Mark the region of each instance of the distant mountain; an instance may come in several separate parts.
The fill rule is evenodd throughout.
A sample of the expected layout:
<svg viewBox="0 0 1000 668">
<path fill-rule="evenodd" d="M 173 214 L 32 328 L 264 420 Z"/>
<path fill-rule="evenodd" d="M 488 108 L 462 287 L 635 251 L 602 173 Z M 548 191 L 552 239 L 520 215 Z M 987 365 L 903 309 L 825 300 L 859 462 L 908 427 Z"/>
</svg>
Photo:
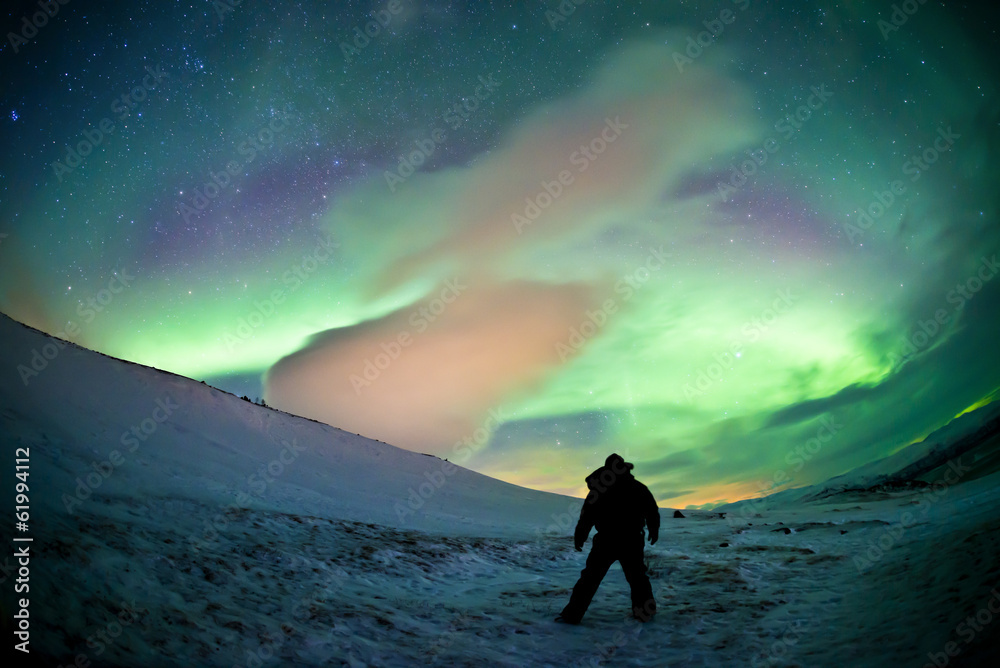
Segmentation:
<svg viewBox="0 0 1000 668">
<path fill-rule="evenodd" d="M 760 499 L 748 500 L 727 504 L 716 509 L 720 511 L 731 511 L 747 504 L 774 507 L 797 503 L 846 501 L 853 498 L 866 499 L 902 491 L 923 488 L 940 481 L 967 482 L 1000 470 L 1000 400 L 959 416 L 918 442 L 914 443 L 887 457 L 868 463 L 849 472 L 814 485 L 784 490 Z"/>
<path fill-rule="evenodd" d="M 823 484 L 823 489 L 802 498 L 805 502 L 850 492 L 888 492 L 905 489 L 925 487 L 941 480 L 951 461 L 956 465 L 955 472 L 947 479 L 965 482 L 993 473 L 1000 468 L 1000 402 L 994 402 L 956 418 L 921 441 L 913 444 L 890 456 L 859 468 L 845 475 L 834 478 Z"/>
</svg>

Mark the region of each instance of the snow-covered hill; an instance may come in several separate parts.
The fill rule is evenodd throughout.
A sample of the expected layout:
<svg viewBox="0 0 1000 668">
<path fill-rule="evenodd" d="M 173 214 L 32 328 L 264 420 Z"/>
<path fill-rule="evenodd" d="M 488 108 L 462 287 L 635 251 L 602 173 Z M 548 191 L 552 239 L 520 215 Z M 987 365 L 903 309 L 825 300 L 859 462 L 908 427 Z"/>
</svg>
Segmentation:
<svg viewBox="0 0 1000 668">
<path fill-rule="evenodd" d="M 260 406 L 191 379 L 115 359 L 52 338 L 0 315 L 1 365 L 4 375 L 0 396 L 5 431 L 50 460 L 39 458 L 34 483 L 42 493 L 35 502 L 59 512 L 112 498 L 147 496 L 187 499 L 209 506 L 261 509 L 375 523 L 400 528 L 494 535 L 512 528 L 531 529 L 544 523 L 550 514 L 564 512 L 572 498 L 527 489 L 493 479 L 431 456 L 418 454 L 316 422 Z"/>
<path fill-rule="evenodd" d="M 660 543 L 645 550 L 659 613 L 645 626 L 628 619 L 628 584 L 613 566 L 580 627 L 554 624 L 587 555 L 573 550 L 571 532 L 581 501 L 506 484 L 429 457 L 256 405 L 203 384 L 80 349 L 0 316 L 0 447 L 5 455 L 1 498 L 14 500 L 14 458 L 29 459 L 27 528 L 15 537 L 30 537 L 29 591 L 13 596 L 17 566 L 9 550 L 1 561 L 3 634 L 11 643 L 14 614 L 28 598 L 31 655 L 18 654 L 16 665 L 141 666 L 598 666 L 916 666 L 943 655 L 950 665 L 984 665 L 996 650 L 989 624 L 968 636 L 958 626 L 968 616 L 987 610 L 1000 577 L 1000 488 L 997 473 L 970 476 L 931 498 L 922 490 L 904 490 L 873 500 L 752 511 L 748 516 L 694 511 L 676 520 L 664 509 Z M 0 513 L 4 537 L 16 535 L 11 511 Z"/>
</svg>

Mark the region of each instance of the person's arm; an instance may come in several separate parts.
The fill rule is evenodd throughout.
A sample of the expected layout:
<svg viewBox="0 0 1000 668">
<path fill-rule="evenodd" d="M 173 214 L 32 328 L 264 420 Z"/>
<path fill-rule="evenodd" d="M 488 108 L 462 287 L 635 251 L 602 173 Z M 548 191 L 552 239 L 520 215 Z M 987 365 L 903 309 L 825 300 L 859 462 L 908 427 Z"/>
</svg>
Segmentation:
<svg viewBox="0 0 1000 668">
<path fill-rule="evenodd" d="M 645 519 L 649 534 L 649 541 L 651 545 L 656 543 L 658 539 L 658 533 L 660 525 L 660 518 L 658 506 L 651 492 L 643 485 L 645 500 L 644 504 L 645 510 Z"/>
<path fill-rule="evenodd" d="M 581 551 L 595 522 L 594 504 L 596 501 L 596 493 L 591 491 L 588 495 L 584 503 L 574 534 L 574 546 L 577 551 Z"/>
</svg>

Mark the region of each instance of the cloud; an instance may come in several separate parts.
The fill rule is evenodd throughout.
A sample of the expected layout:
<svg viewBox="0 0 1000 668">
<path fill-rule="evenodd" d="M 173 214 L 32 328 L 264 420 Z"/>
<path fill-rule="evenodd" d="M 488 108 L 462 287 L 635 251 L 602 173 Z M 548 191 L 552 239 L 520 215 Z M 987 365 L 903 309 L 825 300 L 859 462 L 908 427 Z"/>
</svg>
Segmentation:
<svg viewBox="0 0 1000 668">
<path fill-rule="evenodd" d="M 674 471 L 678 469 L 683 469 L 701 466 L 705 463 L 705 458 L 703 453 L 696 449 L 688 449 L 672 453 L 653 461 L 642 461 L 641 465 L 644 470 L 650 470 L 657 473 Z M 670 446 L 658 445 L 651 448 L 651 450 L 663 450 Z"/>
<path fill-rule="evenodd" d="M 817 481 L 884 455 L 983 396 L 998 361 L 982 358 L 996 320 L 991 285 L 909 362 L 891 371 L 888 362 L 901 337 L 944 305 L 950 285 L 970 274 L 969 249 L 984 253 L 982 196 L 958 214 L 951 188 L 964 166 L 956 153 L 922 178 L 917 191 L 865 235 L 863 250 L 837 236 L 846 221 L 892 178 L 897 178 L 910 148 L 862 146 L 886 167 L 862 178 L 831 178 L 830 137 L 849 136 L 851 93 L 838 87 L 836 101 L 792 139 L 782 138 L 780 155 L 726 203 L 719 203 L 716 184 L 773 130 L 773 120 L 816 80 L 794 82 L 764 107 L 727 71 L 721 49 L 679 74 L 661 40 L 637 42 L 608 55 L 584 87 L 527 113 L 494 147 L 471 162 L 415 173 L 391 192 L 381 175 L 337 196 L 327 221 L 352 271 L 343 296 L 357 305 L 349 325 L 325 332 L 273 367 L 267 378 L 269 403 L 406 447 L 447 455 L 456 441 L 475 432 L 496 405 L 512 409 L 508 420 L 469 465 L 502 479 L 562 491 L 577 491 L 593 456 L 617 450 L 637 462 L 657 496 L 682 502 L 745 497 L 781 470 L 797 485 Z M 672 259 L 566 365 L 554 354 L 556 345 L 650 252 L 663 244 Z M 418 336 L 412 319 L 455 276 L 472 286 Z M 795 453 L 832 414 L 845 428 L 799 469 Z M 404 330 L 413 338 L 395 361 L 385 357 Z M 714 381 L 697 395 L 686 389 L 710 371 Z M 794 303 L 779 313 L 771 307 L 780 294 L 794 294 Z M 581 150 L 599 139 L 603 150 L 591 159 Z M 573 178 L 555 186 L 564 170 Z M 384 370 L 370 365 L 382 355 Z"/>
<path fill-rule="evenodd" d="M 664 194 L 677 192 L 694 166 L 748 144 L 760 131 L 759 122 L 752 117 L 753 102 L 749 91 L 705 62 L 678 74 L 669 49 L 655 41 L 639 41 L 611 55 L 582 90 L 537 108 L 508 131 L 500 145 L 468 166 L 416 173 L 392 193 L 381 176 L 340 199 L 329 216 L 347 251 L 365 254 L 364 280 L 373 300 L 411 282 L 474 270 L 486 271 L 502 277 L 535 278 L 547 272 L 536 261 L 540 251 L 558 255 L 571 244 L 620 225 L 647 219 L 664 205 Z M 609 268 L 600 264 L 574 264 L 570 269 L 578 280 L 601 280 Z M 674 220 L 676 227 L 697 226 L 698 218 Z"/>
<path fill-rule="evenodd" d="M 696 493 L 697 490 L 689 489 L 685 490 L 668 490 L 658 491 L 655 496 L 660 503 L 667 500 L 684 496 Z"/>
<path fill-rule="evenodd" d="M 317 335 L 304 350 L 278 361 L 266 376 L 266 396 L 270 404 L 413 449 L 443 452 L 479 426 L 489 409 L 541 382 L 561 361 L 555 348 L 613 288 L 624 264 L 635 270 L 636 260 L 623 253 L 581 262 L 578 244 L 592 244 L 595 236 L 621 225 L 649 225 L 650 212 L 662 209 L 664 194 L 678 189 L 692 165 L 743 145 L 756 132 L 749 92 L 705 63 L 679 75 L 664 44 L 643 40 L 609 56 L 588 87 L 537 109 L 512 128 L 498 147 L 468 166 L 415 174 L 392 193 L 381 177 L 340 198 L 329 215 L 346 257 L 358 253 L 356 284 L 367 293 L 370 320 Z M 426 331 L 416 332 L 411 318 L 435 299 L 426 289 L 456 276 L 472 285 Z M 413 343 L 383 370 L 369 366 L 404 331 L 412 335 Z M 676 218 L 676 229 L 696 227 L 697 219 Z M 409 303 L 385 315 L 385 303 Z M 643 257 L 650 252 L 645 243 L 631 248 Z M 362 376 L 367 364 L 372 381 Z"/>
<path fill-rule="evenodd" d="M 334 329 L 315 336 L 305 348 L 279 361 L 267 372 L 265 383 L 268 404 L 411 449 L 438 454 L 450 453 L 456 441 L 475 432 L 504 397 L 536 386 L 560 360 L 555 344 L 562 342 L 592 298 L 590 287 L 572 284 L 560 286 L 514 282 L 502 284 L 463 284 L 456 280 L 440 290 L 431 298 L 378 319 L 349 327 Z"/>
</svg>

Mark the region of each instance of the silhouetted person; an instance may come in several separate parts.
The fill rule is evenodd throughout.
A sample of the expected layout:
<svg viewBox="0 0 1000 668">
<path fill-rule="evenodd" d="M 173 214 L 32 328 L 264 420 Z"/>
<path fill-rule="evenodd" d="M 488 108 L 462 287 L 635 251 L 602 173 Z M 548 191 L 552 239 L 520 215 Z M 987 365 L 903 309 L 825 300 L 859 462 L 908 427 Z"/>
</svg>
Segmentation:
<svg viewBox="0 0 1000 668">
<path fill-rule="evenodd" d="M 630 586 L 633 617 L 643 622 L 648 621 L 655 612 L 656 606 L 643 558 L 644 541 L 643 526 L 648 527 L 650 544 L 656 544 L 660 524 L 659 511 L 655 500 L 648 488 L 633 477 L 631 471 L 633 464 L 625 462 L 619 454 L 611 454 L 603 466 L 585 478 L 589 489 L 574 535 L 575 548 L 580 552 L 593 527 L 597 529 L 590 554 L 568 604 L 556 620 L 576 625 L 580 622 L 600 584 L 611 565 L 618 560 Z"/>
</svg>

